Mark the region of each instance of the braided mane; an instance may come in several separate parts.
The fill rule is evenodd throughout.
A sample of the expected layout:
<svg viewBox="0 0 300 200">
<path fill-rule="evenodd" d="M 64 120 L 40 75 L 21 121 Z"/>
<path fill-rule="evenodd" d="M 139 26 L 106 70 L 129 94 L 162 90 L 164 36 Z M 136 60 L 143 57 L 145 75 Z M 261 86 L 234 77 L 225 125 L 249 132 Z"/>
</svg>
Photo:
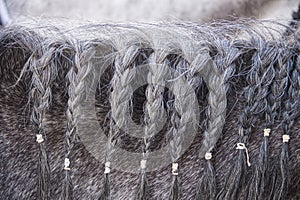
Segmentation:
<svg viewBox="0 0 300 200">
<path fill-rule="evenodd" d="M 300 84 L 299 71 L 299 36 L 296 22 L 288 28 L 278 23 L 246 19 L 233 22 L 223 21 L 209 24 L 179 23 L 157 23 L 80 25 L 75 28 L 54 26 L 39 26 L 33 23 L 15 25 L 0 29 L 0 151 L 0 197 L 4 199 L 140 199 L 288 199 L 300 199 L 299 164 L 298 156 L 300 150 L 299 133 Z"/>
</svg>

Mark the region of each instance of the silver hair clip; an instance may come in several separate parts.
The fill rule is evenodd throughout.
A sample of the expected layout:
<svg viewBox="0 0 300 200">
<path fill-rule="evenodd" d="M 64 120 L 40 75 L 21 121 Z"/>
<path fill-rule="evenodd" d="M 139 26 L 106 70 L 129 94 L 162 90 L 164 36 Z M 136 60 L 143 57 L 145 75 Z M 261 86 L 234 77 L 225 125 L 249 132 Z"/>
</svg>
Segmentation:
<svg viewBox="0 0 300 200">
<path fill-rule="evenodd" d="M 36 141 L 39 143 L 45 142 L 44 141 L 42 134 L 37 134 L 36 137 Z"/>
<path fill-rule="evenodd" d="M 106 174 L 110 173 L 110 162 L 106 162 L 105 164 L 105 168 L 104 173 Z"/>
<path fill-rule="evenodd" d="M 247 164 L 249 168 L 251 165 L 249 158 L 248 152 L 247 148 L 244 143 L 237 143 L 237 145 L 236 149 L 243 150 L 245 150 L 247 159 Z"/>
<path fill-rule="evenodd" d="M 283 143 L 285 143 L 289 142 L 290 138 L 290 136 L 288 135 L 282 135 Z"/>
<path fill-rule="evenodd" d="M 141 169 L 146 169 L 146 166 L 147 160 L 141 160 L 140 165 Z"/>
<path fill-rule="evenodd" d="M 172 163 L 172 174 L 174 175 L 178 175 L 178 163 Z"/>
<path fill-rule="evenodd" d="M 271 130 L 272 129 L 266 128 L 268 129 L 264 129 L 264 137 L 269 137 Z"/>
<path fill-rule="evenodd" d="M 70 160 L 67 158 L 65 158 L 64 163 L 64 170 L 70 170 Z"/>
<path fill-rule="evenodd" d="M 208 152 L 206 153 L 205 154 L 205 159 L 208 160 L 212 159 L 212 153 Z"/>
</svg>

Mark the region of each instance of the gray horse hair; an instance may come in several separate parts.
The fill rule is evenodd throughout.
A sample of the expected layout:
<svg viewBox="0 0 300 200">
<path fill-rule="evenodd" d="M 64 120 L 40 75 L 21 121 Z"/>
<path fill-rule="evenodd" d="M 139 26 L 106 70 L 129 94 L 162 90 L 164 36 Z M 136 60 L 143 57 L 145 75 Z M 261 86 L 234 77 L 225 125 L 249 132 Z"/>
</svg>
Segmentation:
<svg viewBox="0 0 300 200">
<path fill-rule="evenodd" d="M 300 92 L 299 37 L 296 21 L 289 27 L 274 22 L 245 19 L 231 22 L 222 21 L 205 24 L 195 24 L 191 22 L 123 24 L 83 24 L 76 26 L 53 25 L 49 20 L 44 24 L 22 23 L 0 28 L 0 160 L 0 199 L 141 199 L 296 199 L 300 199 L 299 162 L 300 143 L 299 136 Z M 94 129 L 91 119 L 102 128 L 107 139 L 98 144 L 91 132 L 83 132 L 80 127 Z M 153 152 L 164 149 L 168 153 L 164 158 L 169 163 L 153 170 Z M 118 153 L 118 148 L 139 156 L 136 160 L 129 160 Z M 95 110 L 95 117 L 82 105 L 92 96 L 89 107 Z M 86 145 L 85 140 L 93 142 L 91 146 Z M 192 142 L 187 146 L 186 137 Z M 97 151 L 99 144 L 103 151 Z M 129 167 L 137 173 L 125 169 Z M 91 91 L 95 85 L 97 91 Z M 185 89 L 187 84 L 191 90 Z M 189 133 L 191 129 L 195 136 Z"/>
</svg>

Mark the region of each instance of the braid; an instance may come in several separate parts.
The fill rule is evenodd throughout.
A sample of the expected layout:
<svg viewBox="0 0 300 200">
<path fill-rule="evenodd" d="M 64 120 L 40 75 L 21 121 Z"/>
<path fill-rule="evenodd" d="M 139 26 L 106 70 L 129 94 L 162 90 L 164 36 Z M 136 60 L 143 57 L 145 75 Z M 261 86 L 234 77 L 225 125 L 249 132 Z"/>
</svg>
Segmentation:
<svg viewBox="0 0 300 200">
<path fill-rule="evenodd" d="M 153 53 L 149 56 L 149 67 L 150 67 L 147 78 L 148 80 L 148 85 L 146 89 L 146 101 L 144 109 L 145 115 L 145 125 L 144 142 L 143 157 L 141 161 L 141 171 L 139 184 L 137 193 L 135 199 L 143 200 L 147 199 L 148 187 L 146 172 L 146 161 L 147 161 L 150 148 L 151 139 L 159 130 L 157 122 L 157 119 L 161 119 L 163 115 L 163 110 L 164 110 L 163 106 L 164 78 L 168 71 L 167 64 L 168 64 L 166 59 L 168 55 L 168 53 L 164 51 L 160 51 L 159 49 L 155 49 Z"/>
<path fill-rule="evenodd" d="M 172 126 L 170 130 L 171 139 L 170 142 L 170 152 L 172 163 L 172 182 L 171 191 L 169 195 L 169 200 L 177 200 L 179 197 L 179 192 L 178 171 L 178 164 L 177 162 L 180 156 L 180 154 L 182 150 L 182 133 L 180 132 L 180 128 L 182 128 L 182 124 L 180 122 L 181 118 L 179 112 L 182 111 L 181 102 L 181 97 L 177 96 L 177 94 L 174 94 L 175 96 L 174 102 L 172 106 L 170 106 L 171 111 L 172 109 L 171 121 L 170 121 Z M 178 91 L 183 91 L 183 90 L 179 88 L 184 84 L 178 84 L 178 80 L 176 82 L 172 84 L 172 90 L 174 93 Z M 178 60 L 175 67 L 175 71 L 177 68 L 183 67 L 180 60 Z M 178 55 L 177 59 L 180 59 Z M 183 95 L 183 97 L 187 97 L 185 96 Z M 188 119 L 188 117 L 185 118 Z M 171 98 L 171 93 L 170 96 Z M 181 109 L 179 110 L 176 109 Z"/>
<path fill-rule="evenodd" d="M 253 62 L 255 66 L 261 66 L 259 70 L 261 84 L 262 86 L 258 88 L 257 97 L 257 103 L 258 105 L 255 110 L 254 115 L 258 115 L 265 114 L 266 123 L 264 131 L 264 138 L 260 150 L 259 159 L 259 163 L 254 166 L 254 170 L 253 179 L 255 181 L 250 182 L 249 187 L 248 194 L 248 198 L 252 199 L 256 199 L 261 198 L 261 196 L 264 192 L 266 173 L 268 165 L 269 139 L 270 127 L 274 120 L 271 110 L 269 99 L 272 94 L 270 93 L 273 80 L 275 76 L 275 71 L 274 67 L 276 60 L 277 54 L 277 50 L 276 46 L 268 44 L 260 39 L 256 42 L 257 50 L 253 57 Z"/>
<path fill-rule="evenodd" d="M 77 41 L 74 41 L 70 44 L 75 47 L 66 47 L 66 50 L 71 50 L 73 54 L 72 66 L 70 68 L 67 74 L 67 79 L 69 83 L 68 92 L 69 97 L 68 102 L 68 107 L 66 112 L 67 120 L 67 130 L 65 136 L 65 157 L 64 166 L 65 176 L 62 190 L 61 199 L 73 199 L 73 185 L 70 172 L 71 170 L 70 166 L 71 164 L 70 159 L 71 155 L 71 151 L 74 145 L 74 142 L 77 136 L 76 133 L 76 127 L 80 113 L 79 108 L 79 104 L 81 100 L 83 91 L 86 91 L 85 85 L 83 84 L 88 74 L 91 69 L 91 63 L 86 60 L 89 60 L 92 54 L 90 45 L 86 45 L 82 44 Z"/>
<path fill-rule="evenodd" d="M 283 97 L 284 97 L 287 90 L 288 84 L 288 77 L 289 79 L 288 71 L 290 67 L 290 63 L 287 61 L 290 59 L 290 55 L 286 55 L 283 48 L 279 48 L 279 55 L 277 61 L 278 62 L 275 66 L 276 74 L 275 79 L 272 84 L 271 87 L 271 94 L 273 94 L 274 95 L 270 95 L 271 107 L 271 113 L 274 115 L 269 120 L 272 124 L 274 119 L 279 119 L 281 115 L 281 104 Z"/>
<path fill-rule="evenodd" d="M 168 74 L 166 79 L 170 79 L 171 87 L 169 91 L 169 98 L 168 107 L 170 114 L 170 123 L 171 127 L 169 131 L 170 141 L 169 151 L 172 163 L 172 184 L 168 199 L 173 200 L 180 199 L 180 189 L 178 177 L 178 160 L 184 151 L 183 146 L 183 135 L 190 130 L 195 131 L 198 123 L 197 117 L 193 114 L 197 108 L 192 105 L 197 105 L 197 99 L 194 95 L 194 91 L 186 87 L 187 83 L 191 86 L 191 80 L 194 85 L 196 81 L 192 80 L 198 77 L 190 77 L 187 72 L 189 71 L 188 62 L 185 57 L 186 50 L 186 46 L 180 42 L 186 43 L 183 38 L 177 39 L 176 30 L 171 32 L 159 29 L 157 32 L 163 32 L 163 37 L 168 36 L 165 42 L 159 41 L 159 45 L 155 44 L 157 48 L 157 52 L 161 54 L 157 59 L 161 61 L 161 67 L 171 69 L 170 74 Z M 187 78 L 188 83 L 183 79 L 183 77 Z M 164 50 L 160 50 L 162 45 Z M 186 75 L 182 77 L 182 73 Z M 162 37 L 160 34 L 158 38 Z M 165 60 L 166 57 L 169 61 Z M 167 72 L 164 68 L 163 71 Z M 164 73 L 163 76 L 167 73 Z"/>
<path fill-rule="evenodd" d="M 218 195 L 218 199 L 236 199 L 239 191 L 240 186 L 244 186 L 244 175 L 246 168 L 246 161 L 245 152 L 247 156 L 247 163 L 249 167 L 250 165 L 247 148 L 245 144 L 247 143 L 252 132 L 252 126 L 256 121 L 253 114 L 251 113 L 261 107 L 261 103 L 255 101 L 258 99 L 258 95 L 259 87 L 261 87 L 261 77 L 258 75 L 261 67 L 261 62 L 256 64 L 249 70 L 249 74 L 247 74 L 247 80 L 248 86 L 244 89 L 244 93 L 246 98 L 246 106 L 243 112 L 239 118 L 239 143 L 237 143 L 237 149 L 240 150 L 239 153 L 238 158 L 234 167 L 229 173 L 225 186 L 227 186 L 222 189 Z M 252 60 L 255 59 L 253 55 Z"/>
<path fill-rule="evenodd" d="M 235 66 L 234 62 L 240 54 L 239 53 L 238 49 L 225 47 L 227 49 L 223 51 L 228 53 L 228 58 L 224 59 L 225 63 L 218 63 L 223 61 L 218 57 L 222 55 L 215 56 L 215 63 L 210 65 L 211 70 L 209 74 L 208 72 L 204 78 L 205 82 L 206 81 L 209 88 L 209 95 L 208 99 L 209 105 L 207 113 L 209 118 L 209 125 L 208 129 L 204 132 L 204 140 L 202 146 L 200 150 L 200 155 L 204 155 L 204 153 L 211 152 L 218 140 L 222 133 L 223 127 L 225 123 L 226 110 L 227 104 L 227 100 L 226 96 L 229 85 L 228 84 L 228 80 L 232 75 L 235 70 Z M 220 71 L 224 71 L 221 73 Z"/>
<path fill-rule="evenodd" d="M 276 76 L 271 87 L 271 93 L 270 97 L 271 105 L 271 111 L 273 115 L 272 119 L 282 120 L 283 115 L 282 110 L 283 105 L 282 101 L 285 97 L 288 90 L 289 78 L 289 74 L 292 66 L 290 60 L 292 55 L 290 52 L 286 52 L 284 48 L 285 45 L 282 43 L 280 43 L 278 56 L 276 68 L 275 67 L 276 72 Z M 279 190 L 280 186 L 278 175 L 280 173 L 277 168 L 277 165 L 272 165 L 270 173 L 265 176 L 272 177 L 270 181 L 266 181 L 265 185 L 266 185 L 264 190 L 266 194 L 270 199 L 278 196 L 277 191 Z M 261 188 L 265 186 L 261 184 Z M 263 196 L 263 193 L 260 195 Z M 277 163 L 277 159 L 275 162 Z"/>
<path fill-rule="evenodd" d="M 47 155 L 45 142 L 46 136 L 44 126 L 44 119 L 46 111 L 49 109 L 52 99 L 52 95 L 51 86 L 57 75 L 57 71 L 56 66 L 51 64 L 51 60 L 53 56 L 54 48 L 50 46 L 50 49 L 46 52 L 41 50 L 34 52 L 29 60 L 30 68 L 32 72 L 32 80 L 31 85 L 32 89 L 30 95 L 34 102 L 33 107 L 31 118 L 32 122 L 37 125 L 37 131 L 36 140 L 39 145 L 39 151 L 38 174 L 38 184 L 37 199 L 50 199 L 50 168 Z M 44 55 L 43 56 L 39 58 L 40 55 Z"/>
<path fill-rule="evenodd" d="M 61 199 L 65 199 L 68 200 L 73 199 L 73 186 L 70 174 L 70 159 L 69 159 L 71 151 L 72 145 L 72 138 L 70 137 L 74 137 L 75 131 L 75 125 L 73 113 L 74 111 L 74 107 L 76 107 L 76 104 L 75 106 L 71 105 L 75 98 L 75 93 L 74 93 L 77 83 L 78 85 L 77 79 L 78 67 L 77 62 L 76 64 L 74 60 L 72 60 L 72 66 L 70 67 L 66 77 L 68 81 L 69 85 L 68 90 L 69 99 L 68 100 L 68 105 L 66 113 L 67 119 L 67 130 L 65 136 L 65 161 L 64 165 L 65 176 L 62 189 Z M 77 51 L 73 49 L 72 50 L 72 54 L 76 54 L 71 56 L 75 59 L 75 56 L 79 56 L 73 51 Z"/>
<path fill-rule="evenodd" d="M 287 67 L 290 72 L 290 78 L 288 90 L 287 94 L 287 98 L 284 105 L 286 110 L 283 113 L 283 117 L 282 126 L 284 135 L 283 136 L 283 142 L 281 154 L 280 159 L 281 183 L 280 189 L 276 191 L 278 191 L 277 195 L 278 199 L 286 199 L 286 194 L 288 190 L 288 186 L 290 178 L 289 175 L 289 162 L 288 145 L 288 141 L 292 131 L 295 119 L 299 116 L 299 103 L 300 93 L 299 67 L 298 56 L 297 58 L 298 51 L 292 58 L 287 61 L 288 63 Z"/>
<path fill-rule="evenodd" d="M 73 190 L 72 179 L 71 181 L 70 170 L 70 164 L 71 164 L 69 159 L 72 146 L 72 138 L 70 137 L 74 137 L 75 131 L 75 125 L 74 118 L 73 114 L 74 106 L 72 106 L 72 101 L 74 101 L 75 97 L 75 96 L 74 92 L 77 84 L 77 79 L 78 67 L 77 63 L 72 63 L 72 65 L 69 70 L 67 74 L 67 79 L 69 83 L 68 92 L 69 97 L 68 101 L 68 105 L 66 113 L 67 119 L 67 130 L 65 136 L 65 162 L 64 164 L 65 176 L 63 184 L 62 193 L 61 199 L 66 199 L 68 200 L 73 198 L 72 194 Z M 74 57 L 79 55 L 73 55 Z"/>
<path fill-rule="evenodd" d="M 205 159 L 206 159 L 204 168 L 203 173 L 203 174 L 200 178 L 197 184 L 197 189 L 196 198 L 197 200 L 204 199 L 214 199 L 216 194 L 216 188 L 215 171 L 213 165 L 211 161 L 212 155 L 209 149 L 214 146 L 206 146 L 206 148 Z M 203 145 L 208 145 L 208 143 L 212 142 L 209 137 L 211 136 L 207 130 L 204 134 L 204 140 Z M 216 67 L 213 63 L 209 63 L 212 61 L 208 61 L 208 63 L 205 63 L 207 68 L 211 68 Z M 209 92 L 209 99 L 212 100 L 213 98 L 213 92 L 210 87 Z M 210 116 L 207 116 L 208 119 L 210 128 L 212 128 L 210 125 L 211 125 Z M 202 62 L 201 61 L 200 59 L 200 63 L 192 63 L 192 66 L 198 65 Z M 205 58 L 205 54 L 203 55 L 199 54 L 200 57 L 201 55 L 203 60 L 208 58 Z M 206 113 L 208 115 L 210 107 L 209 103 L 209 107 Z M 216 84 L 222 84 L 217 81 L 216 80 Z M 209 76 L 204 78 L 209 79 Z M 194 60 L 197 61 L 197 59 Z"/>
<path fill-rule="evenodd" d="M 248 193 L 255 192 L 255 198 L 262 199 L 266 196 L 265 192 L 267 187 L 271 187 L 269 186 L 273 184 L 268 184 L 268 177 L 271 177 L 271 175 L 267 174 L 269 166 L 269 135 L 271 131 L 271 126 L 274 122 L 275 118 L 281 116 L 278 112 L 280 108 L 281 104 L 281 100 L 286 90 L 288 77 L 286 71 L 287 68 L 285 63 L 283 64 L 281 59 L 282 55 L 276 55 L 280 48 L 273 45 L 267 45 L 269 50 L 273 52 L 273 56 L 270 57 L 269 61 L 269 66 L 266 71 L 270 74 L 268 79 L 269 85 L 269 93 L 266 97 L 264 101 L 264 105 L 266 105 L 265 110 L 265 127 L 263 141 L 260 149 L 258 166 L 256 166 L 255 171 L 256 179 L 255 190 Z"/>
<path fill-rule="evenodd" d="M 216 190 L 215 173 L 213 165 L 211 161 L 212 156 L 211 153 L 218 140 L 222 133 L 223 127 L 225 123 L 226 110 L 227 106 L 227 98 L 226 96 L 229 85 L 228 80 L 232 75 L 235 70 L 235 66 L 234 62 L 239 55 L 237 49 L 225 47 L 224 52 L 227 52 L 228 58 L 224 59 L 220 59 L 221 55 L 216 55 L 215 59 L 215 63 L 211 64 L 210 68 L 212 68 L 211 73 L 208 77 L 203 77 L 208 81 L 207 84 L 209 88 L 209 95 L 208 99 L 209 105 L 207 112 L 208 120 L 208 129 L 205 131 L 203 144 L 200 150 L 200 155 L 205 152 L 205 157 L 206 163 L 204 173 L 198 182 L 196 199 L 216 199 Z M 219 72 L 221 68 L 224 72 Z M 218 63 L 222 61 L 226 61 L 223 63 Z"/>
<path fill-rule="evenodd" d="M 182 137 L 188 129 L 189 123 L 195 129 L 198 122 L 196 116 L 192 114 L 195 108 L 190 105 L 197 105 L 197 100 L 192 93 L 184 88 L 184 83 L 181 77 L 174 82 L 172 86 L 172 90 L 175 96 L 174 104 L 172 107 L 173 112 L 171 118 L 172 129 L 170 130 L 172 138 L 170 142 L 170 150 L 172 162 L 172 174 L 173 176 L 172 189 L 168 199 L 173 200 L 179 199 L 179 194 L 178 171 L 178 165 L 177 161 L 182 153 Z M 184 69 L 190 70 L 192 69 L 187 69 L 187 62 L 182 58 L 178 55 L 178 61 L 175 68 L 178 72 L 178 76 L 180 76 L 180 71 Z M 191 76 L 187 75 L 188 82 L 195 82 L 191 79 L 196 79 L 196 76 Z"/>
<path fill-rule="evenodd" d="M 119 50 L 116 56 L 115 61 L 115 71 L 111 83 L 112 90 L 110 98 L 111 108 L 111 114 L 110 127 L 107 145 L 106 148 L 106 154 L 104 183 L 104 187 L 99 199 L 103 200 L 107 200 L 111 199 L 110 188 L 110 182 L 109 178 L 111 157 L 114 150 L 113 148 L 117 142 L 117 136 L 121 128 L 127 126 L 125 119 L 127 118 L 129 108 L 128 107 L 131 100 L 132 88 L 131 84 L 133 79 L 135 75 L 134 70 L 129 70 L 130 65 L 131 66 L 139 52 L 139 47 L 133 44 L 125 44 L 130 46 L 125 51 L 121 50 L 125 46 L 114 47 Z"/>
</svg>

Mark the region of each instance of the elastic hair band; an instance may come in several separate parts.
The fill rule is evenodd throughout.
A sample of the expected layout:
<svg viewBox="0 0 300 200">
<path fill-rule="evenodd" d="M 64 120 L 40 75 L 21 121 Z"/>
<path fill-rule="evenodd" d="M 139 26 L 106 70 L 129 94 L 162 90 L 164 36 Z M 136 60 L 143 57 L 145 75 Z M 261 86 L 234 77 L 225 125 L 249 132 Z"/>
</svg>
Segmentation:
<svg viewBox="0 0 300 200">
<path fill-rule="evenodd" d="M 244 143 L 237 143 L 237 145 L 236 149 L 243 150 L 245 150 L 246 154 L 247 164 L 249 168 L 251 165 L 249 158 L 248 150 L 247 149 Z"/>
<path fill-rule="evenodd" d="M 65 158 L 64 163 L 64 170 L 70 170 L 70 160 L 67 158 Z"/>
<path fill-rule="evenodd" d="M 268 129 L 264 129 L 264 137 L 269 137 L 271 130 L 272 129 L 266 128 Z"/>
<path fill-rule="evenodd" d="M 290 136 L 288 135 L 282 135 L 283 142 L 286 143 L 284 142 L 289 142 L 290 138 Z"/>
<path fill-rule="evenodd" d="M 172 163 L 172 175 L 178 175 L 178 163 Z"/>
<path fill-rule="evenodd" d="M 45 142 L 44 141 L 42 134 L 37 134 L 36 137 L 36 141 L 39 143 Z"/>
<path fill-rule="evenodd" d="M 212 157 L 212 153 L 208 152 L 206 153 L 205 154 L 205 158 L 206 160 L 210 160 Z"/>
<path fill-rule="evenodd" d="M 141 169 L 146 169 L 146 166 L 147 160 L 141 160 L 140 165 Z"/>
<path fill-rule="evenodd" d="M 104 173 L 106 174 L 110 173 L 110 162 L 106 162 L 105 164 L 105 168 Z"/>
</svg>

